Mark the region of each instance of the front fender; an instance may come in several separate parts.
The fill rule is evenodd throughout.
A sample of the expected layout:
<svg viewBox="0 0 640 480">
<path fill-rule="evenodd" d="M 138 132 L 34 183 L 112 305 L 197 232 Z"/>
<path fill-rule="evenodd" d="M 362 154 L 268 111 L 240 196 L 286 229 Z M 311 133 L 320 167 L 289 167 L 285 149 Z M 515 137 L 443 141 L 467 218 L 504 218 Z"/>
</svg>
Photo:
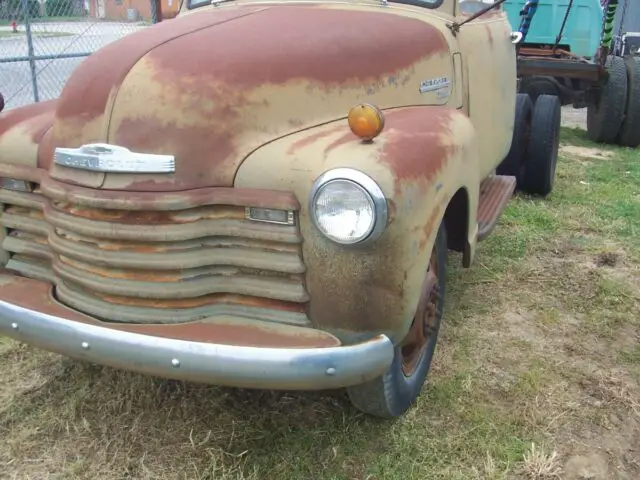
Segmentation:
<svg viewBox="0 0 640 480">
<path fill-rule="evenodd" d="M 242 163 L 235 180 L 235 187 L 260 188 L 292 191 L 300 201 L 299 224 L 302 235 L 307 287 L 310 294 L 309 316 L 316 327 L 331 332 L 345 342 L 355 341 L 383 332 L 396 342 L 403 338 L 411 323 L 419 300 L 432 246 L 449 201 L 459 188 L 466 188 L 470 199 L 477 198 L 479 185 L 474 128 L 467 116 L 460 111 L 444 107 L 425 106 L 386 110 L 386 125 L 382 134 L 371 143 L 363 143 L 353 135 L 343 119 L 282 138 L 258 149 Z M 380 238 L 367 246 L 341 246 L 325 238 L 312 223 L 307 204 L 313 182 L 322 172 L 339 167 L 354 168 L 367 174 L 379 184 L 387 199 L 389 210 L 388 226 Z M 470 206 L 469 232 L 475 232 L 475 206 Z"/>
<path fill-rule="evenodd" d="M 46 168 L 48 167 L 49 157 L 52 157 L 52 149 L 50 144 L 51 136 L 51 129 L 53 122 L 57 100 L 49 100 L 13 109 L 0 114 L 0 163 Z"/>
</svg>

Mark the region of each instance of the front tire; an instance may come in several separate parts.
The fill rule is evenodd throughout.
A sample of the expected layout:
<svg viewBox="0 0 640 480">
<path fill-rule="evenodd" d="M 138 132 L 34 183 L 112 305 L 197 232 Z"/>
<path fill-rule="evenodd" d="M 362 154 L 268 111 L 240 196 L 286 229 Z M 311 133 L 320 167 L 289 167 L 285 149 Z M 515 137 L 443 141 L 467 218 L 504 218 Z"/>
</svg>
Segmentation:
<svg viewBox="0 0 640 480">
<path fill-rule="evenodd" d="M 420 300 L 413 323 L 406 338 L 396 346 L 393 362 L 385 374 L 366 383 L 346 388 L 348 396 L 356 408 L 368 414 L 383 418 L 389 418 L 401 416 L 408 410 L 420 394 L 430 368 L 436 345 L 443 312 L 446 282 L 447 243 L 444 222 L 442 222 L 438 230 Z"/>
</svg>

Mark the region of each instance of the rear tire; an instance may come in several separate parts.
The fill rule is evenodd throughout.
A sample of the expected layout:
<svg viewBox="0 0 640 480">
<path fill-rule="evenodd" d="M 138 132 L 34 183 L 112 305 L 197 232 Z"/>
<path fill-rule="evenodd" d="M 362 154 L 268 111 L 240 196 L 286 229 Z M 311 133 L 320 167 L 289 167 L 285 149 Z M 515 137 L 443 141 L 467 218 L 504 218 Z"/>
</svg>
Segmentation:
<svg viewBox="0 0 640 480">
<path fill-rule="evenodd" d="M 625 58 L 625 62 L 627 74 L 627 99 L 624 119 L 620 128 L 617 143 L 620 145 L 634 148 L 640 145 L 640 58 L 630 56 Z"/>
<path fill-rule="evenodd" d="M 623 58 L 615 56 L 609 56 L 606 63 L 609 76 L 608 82 L 601 87 L 600 95 L 597 101 L 593 99 L 587 104 L 587 136 L 591 141 L 603 143 L 615 143 L 623 118 L 627 102 L 627 68 Z"/>
<path fill-rule="evenodd" d="M 536 101 L 532 117 L 529 145 L 525 158 L 525 171 L 523 179 L 523 191 L 530 194 L 546 196 L 553 190 L 558 155 L 561 118 L 561 105 L 558 97 L 551 95 L 540 95 Z"/>
<path fill-rule="evenodd" d="M 408 410 L 420 394 L 430 368 L 436 345 L 443 311 L 446 281 L 447 242 L 444 221 L 439 228 L 433 248 L 430 263 L 421 298 L 412 326 L 406 338 L 396 346 L 394 358 L 388 370 L 381 376 L 366 383 L 346 388 L 348 396 L 355 407 L 370 415 L 383 418 L 389 418 L 401 416 Z"/>
<path fill-rule="evenodd" d="M 509 153 L 496 169 L 497 175 L 515 176 L 517 183 L 517 188 L 521 188 L 524 173 L 525 161 L 525 156 L 528 149 L 531 124 L 534 104 L 528 94 L 518 94 L 516 98 L 516 109 L 514 127 L 511 147 Z"/>
<path fill-rule="evenodd" d="M 523 82 L 521 86 L 521 92 L 529 95 L 533 103 L 535 103 L 540 95 L 555 95 L 560 96 L 560 92 L 558 88 L 554 83 L 553 80 L 545 77 L 536 76 L 534 77 L 530 77 L 523 79 Z"/>
</svg>

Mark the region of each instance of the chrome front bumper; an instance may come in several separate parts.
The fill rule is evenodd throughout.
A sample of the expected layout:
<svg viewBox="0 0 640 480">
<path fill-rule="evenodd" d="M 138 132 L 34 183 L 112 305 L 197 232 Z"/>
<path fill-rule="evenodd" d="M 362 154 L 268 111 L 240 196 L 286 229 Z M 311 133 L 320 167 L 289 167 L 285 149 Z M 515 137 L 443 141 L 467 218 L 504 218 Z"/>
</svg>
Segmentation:
<svg viewBox="0 0 640 480">
<path fill-rule="evenodd" d="M 122 331 L 74 321 L 42 313 L 0 301 L 0 334 L 37 347 L 71 357 L 113 367 L 166 378 L 237 387 L 294 390 L 316 390 L 338 388 L 363 383 L 384 373 L 392 362 L 395 347 L 385 334 L 359 344 L 325 348 L 301 348 L 289 349 L 236 346 L 171 339 Z"/>
</svg>

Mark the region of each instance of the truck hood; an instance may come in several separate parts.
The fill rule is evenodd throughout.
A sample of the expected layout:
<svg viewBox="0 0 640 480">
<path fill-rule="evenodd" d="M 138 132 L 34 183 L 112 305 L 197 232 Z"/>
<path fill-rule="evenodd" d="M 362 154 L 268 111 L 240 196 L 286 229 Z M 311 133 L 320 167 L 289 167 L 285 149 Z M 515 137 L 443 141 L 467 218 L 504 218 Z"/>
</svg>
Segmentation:
<svg viewBox="0 0 640 480">
<path fill-rule="evenodd" d="M 102 174 L 51 166 L 53 177 L 97 188 L 144 191 L 168 191 L 217 186 L 231 186 L 242 160 L 260 145 L 284 135 L 345 116 L 350 107 L 360 101 L 372 101 L 381 107 L 445 102 L 434 93 L 419 95 L 419 85 L 433 63 L 433 77 L 443 75 L 443 65 L 450 65 L 449 47 L 441 29 L 426 22 L 373 8 L 369 10 L 350 6 L 286 5 L 271 6 L 242 6 L 208 7 L 132 34 L 94 53 L 76 69 L 64 89 L 58 103 L 52 129 L 52 147 L 77 147 L 90 143 L 106 143 L 122 146 L 136 152 L 175 155 L 175 174 Z"/>
</svg>

